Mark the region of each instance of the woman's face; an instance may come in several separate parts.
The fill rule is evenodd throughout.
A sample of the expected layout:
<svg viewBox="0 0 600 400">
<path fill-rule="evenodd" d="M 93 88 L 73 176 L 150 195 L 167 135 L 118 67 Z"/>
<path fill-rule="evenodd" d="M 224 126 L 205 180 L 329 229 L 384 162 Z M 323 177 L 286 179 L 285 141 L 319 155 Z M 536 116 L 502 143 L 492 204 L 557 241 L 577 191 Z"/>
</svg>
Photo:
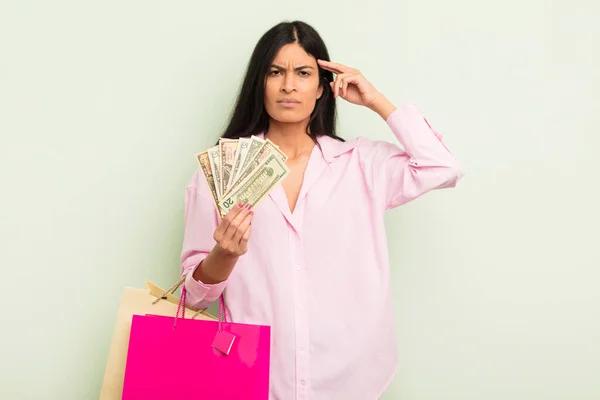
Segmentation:
<svg viewBox="0 0 600 400">
<path fill-rule="evenodd" d="M 316 102 L 321 96 L 323 92 L 323 87 L 320 83 L 318 66 L 315 58 L 307 53 L 297 42 L 282 47 L 274 59 L 267 73 L 265 87 L 265 108 L 270 117 L 274 120 L 283 123 L 297 123 L 307 120 L 314 109 Z"/>
</svg>

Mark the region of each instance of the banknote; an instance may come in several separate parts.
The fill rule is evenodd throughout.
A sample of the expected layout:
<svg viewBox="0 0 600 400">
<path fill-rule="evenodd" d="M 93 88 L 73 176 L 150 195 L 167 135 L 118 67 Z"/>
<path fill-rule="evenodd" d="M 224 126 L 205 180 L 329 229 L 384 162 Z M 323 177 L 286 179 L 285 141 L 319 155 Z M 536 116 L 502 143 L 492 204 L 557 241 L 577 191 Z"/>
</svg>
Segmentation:
<svg viewBox="0 0 600 400">
<path fill-rule="evenodd" d="M 264 140 L 254 136 L 251 137 L 251 142 L 248 151 L 248 153 L 239 171 L 240 172 L 244 171 L 246 167 L 252 160 L 255 155 L 260 149 L 265 142 Z"/>
<path fill-rule="evenodd" d="M 287 156 L 284 152 L 279 149 L 279 147 L 272 142 L 268 138 L 263 145 L 258 151 L 255 155 L 250 165 L 254 164 L 256 166 L 264 161 L 272 151 L 278 154 L 284 162 L 287 161 Z"/>
<path fill-rule="evenodd" d="M 240 182 L 225 196 L 220 201 L 218 205 L 222 215 L 226 214 L 238 203 L 250 204 L 255 206 L 278 184 L 289 174 L 289 170 L 278 153 L 272 152 L 258 167 L 254 168 L 253 172 Z"/>
<path fill-rule="evenodd" d="M 248 176 L 261 164 L 272 154 L 279 156 L 284 164 L 288 157 L 275 145 L 271 141 L 267 139 L 262 145 L 256 152 L 251 160 L 247 163 L 245 168 L 239 175 L 236 179 L 236 181 L 230 186 L 234 187 L 237 185 Z M 223 194 L 226 195 L 227 193 Z"/>
<path fill-rule="evenodd" d="M 219 139 L 219 146 L 221 169 L 221 193 L 224 194 L 227 190 L 229 186 L 232 171 L 239 140 L 231 139 Z"/>
<path fill-rule="evenodd" d="M 232 187 L 234 182 L 237 181 L 237 177 L 241 171 L 241 167 L 248 153 L 249 147 L 252 140 L 251 138 L 240 138 L 236 153 L 230 178 L 227 190 L 228 192 Z"/>
<path fill-rule="evenodd" d="M 217 194 L 217 198 L 220 200 L 222 195 L 221 190 L 222 185 L 221 182 L 220 154 L 219 146 L 214 146 L 207 150 L 209 157 L 210 166 L 213 174 L 213 177 Z"/>
<path fill-rule="evenodd" d="M 232 139 L 221 138 L 216 146 L 196 154 L 197 161 L 207 183 L 217 210 L 222 218 L 235 204 L 240 202 L 249 203 L 255 206 L 278 184 L 289 175 L 289 170 L 286 165 L 287 157 L 272 141 L 254 136 L 248 138 Z"/>
<path fill-rule="evenodd" d="M 199 166 L 205 178 L 211 192 L 213 199 L 215 207 L 219 210 L 218 205 L 219 199 L 217 193 L 213 174 L 208 153 L 208 151 L 204 151 L 196 155 Z"/>
</svg>

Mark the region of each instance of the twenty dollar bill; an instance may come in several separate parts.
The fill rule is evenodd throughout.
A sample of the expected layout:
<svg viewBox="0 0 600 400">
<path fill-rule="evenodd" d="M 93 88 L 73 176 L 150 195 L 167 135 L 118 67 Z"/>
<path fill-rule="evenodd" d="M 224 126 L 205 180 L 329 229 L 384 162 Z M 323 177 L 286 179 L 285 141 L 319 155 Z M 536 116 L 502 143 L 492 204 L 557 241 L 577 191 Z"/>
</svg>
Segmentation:
<svg viewBox="0 0 600 400">
<path fill-rule="evenodd" d="M 255 168 L 250 175 L 240 182 L 220 201 L 218 205 L 222 215 L 226 214 L 238 203 L 250 204 L 255 206 L 278 184 L 289 174 L 289 170 L 280 156 L 276 153 L 271 153 L 260 165 Z"/>
</svg>

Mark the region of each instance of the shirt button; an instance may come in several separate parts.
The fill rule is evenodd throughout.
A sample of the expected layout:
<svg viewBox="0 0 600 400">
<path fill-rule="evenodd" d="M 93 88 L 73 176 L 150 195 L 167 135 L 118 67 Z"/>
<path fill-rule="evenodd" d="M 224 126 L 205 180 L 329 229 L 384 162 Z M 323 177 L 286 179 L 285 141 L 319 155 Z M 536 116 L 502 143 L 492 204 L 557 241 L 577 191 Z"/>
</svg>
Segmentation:
<svg viewBox="0 0 600 400">
<path fill-rule="evenodd" d="M 305 380 L 301 380 L 300 384 L 301 382 L 301 386 L 302 384 L 303 386 L 307 383 L 306 382 Z"/>
<path fill-rule="evenodd" d="M 296 265 L 295 269 L 298 271 L 300 271 L 301 268 L 300 265 Z"/>
</svg>

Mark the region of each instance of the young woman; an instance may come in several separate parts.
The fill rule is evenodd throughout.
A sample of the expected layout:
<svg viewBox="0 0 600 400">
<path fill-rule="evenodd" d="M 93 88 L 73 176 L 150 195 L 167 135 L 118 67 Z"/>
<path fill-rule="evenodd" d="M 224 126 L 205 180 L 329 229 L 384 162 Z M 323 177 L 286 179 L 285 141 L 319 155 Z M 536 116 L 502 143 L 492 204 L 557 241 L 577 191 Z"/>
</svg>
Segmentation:
<svg viewBox="0 0 600 400">
<path fill-rule="evenodd" d="M 271 399 L 377 399 L 394 377 L 397 361 L 384 216 L 386 210 L 405 204 L 431 190 L 454 186 L 462 174 L 459 164 L 415 105 L 406 103 L 396 107 L 356 69 L 330 61 L 327 49 L 319 34 L 308 24 L 297 21 L 278 24 L 264 34 L 254 49 L 230 122 L 222 137 L 233 138 L 256 136 L 269 139 L 286 154 L 290 175 L 254 209 L 240 203 L 220 220 L 213 204 L 208 186 L 198 169 L 186 189 L 184 242 L 181 257 L 182 272 L 186 275 L 187 300 L 192 307 L 204 308 L 216 300 L 227 286 L 227 307 L 233 322 L 272 326 L 271 380 Z M 390 132 L 401 145 L 362 138 L 346 141 L 335 135 L 336 103 L 339 98 L 377 113 L 388 125 Z"/>
</svg>

